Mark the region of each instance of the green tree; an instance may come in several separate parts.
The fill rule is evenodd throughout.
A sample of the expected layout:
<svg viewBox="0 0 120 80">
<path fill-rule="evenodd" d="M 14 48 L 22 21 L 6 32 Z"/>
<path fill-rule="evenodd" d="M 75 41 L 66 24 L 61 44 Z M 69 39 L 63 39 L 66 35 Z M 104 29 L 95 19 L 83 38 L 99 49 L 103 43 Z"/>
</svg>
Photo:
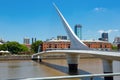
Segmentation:
<svg viewBox="0 0 120 80">
<path fill-rule="evenodd" d="M 0 50 L 2 50 L 2 44 L 0 44 Z"/>
<path fill-rule="evenodd" d="M 5 43 L 7 44 L 8 51 L 9 51 L 13 54 L 18 54 L 16 53 L 21 52 L 20 45 L 18 42 L 9 42 Z"/>
<path fill-rule="evenodd" d="M 39 40 L 35 42 L 31 45 L 31 50 L 36 53 L 38 52 L 39 45 L 40 47 L 42 45 L 42 41 L 40 40 Z M 41 50 L 41 47 L 40 48 Z"/>
<path fill-rule="evenodd" d="M 7 49 L 7 44 L 4 44 L 0 45 L 0 50 L 6 51 Z"/>
<path fill-rule="evenodd" d="M 28 48 L 24 45 L 18 43 L 18 42 L 12 41 L 14 42 L 6 42 L 5 44 L 1 45 L 0 49 L 3 50 L 7 50 L 12 54 L 16 54 L 20 52 L 24 52 L 28 51 Z"/>
<path fill-rule="evenodd" d="M 21 44 L 20 47 L 21 51 L 24 52 L 29 51 L 29 50 L 26 46 Z"/>
<path fill-rule="evenodd" d="M 118 47 L 114 45 L 112 46 L 112 50 L 117 51 L 118 49 Z"/>
</svg>

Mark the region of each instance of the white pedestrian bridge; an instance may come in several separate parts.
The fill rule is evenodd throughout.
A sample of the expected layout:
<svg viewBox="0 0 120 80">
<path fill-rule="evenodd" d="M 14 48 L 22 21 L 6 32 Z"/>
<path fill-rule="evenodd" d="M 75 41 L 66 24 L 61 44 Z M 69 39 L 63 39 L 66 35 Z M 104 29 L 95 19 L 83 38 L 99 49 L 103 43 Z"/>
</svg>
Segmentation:
<svg viewBox="0 0 120 80">
<path fill-rule="evenodd" d="M 104 59 L 113 60 L 115 60 L 120 61 L 120 52 L 116 52 L 104 51 L 90 50 L 48 50 L 50 51 L 45 51 L 34 54 L 31 56 L 36 56 L 41 55 L 39 56 L 45 55 L 50 53 L 54 53 L 59 54 L 57 53 L 62 54 L 70 54 L 83 55 L 90 56 L 88 55 L 92 56 Z"/>
<path fill-rule="evenodd" d="M 32 57 L 33 59 L 36 58 L 40 59 L 40 61 L 42 60 L 42 56 L 50 54 L 65 54 L 67 59 L 68 66 L 69 72 L 74 72 L 76 73 L 78 69 L 77 67 L 78 65 L 78 60 L 81 58 L 79 57 L 83 55 L 88 56 L 92 56 L 103 59 L 103 67 L 104 71 L 103 69 L 104 72 L 102 73 L 120 73 L 120 52 L 115 52 L 101 51 L 93 50 L 87 47 L 88 46 L 84 44 L 75 34 L 66 20 L 60 11 L 54 3 L 53 4 L 54 6 L 59 15 L 61 20 L 68 35 L 71 43 L 70 48 L 71 49 L 65 50 L 53 50 L 45 51 L 33 54 Z M 119 80 L 120 80 L 120 76 L 118 76 L 114 77 L 114 78 L 114 80 Z M 110 77 L 106 77 L 105 80 L 113 80 L 113 79 L 113 78 Z"/>
</svg>

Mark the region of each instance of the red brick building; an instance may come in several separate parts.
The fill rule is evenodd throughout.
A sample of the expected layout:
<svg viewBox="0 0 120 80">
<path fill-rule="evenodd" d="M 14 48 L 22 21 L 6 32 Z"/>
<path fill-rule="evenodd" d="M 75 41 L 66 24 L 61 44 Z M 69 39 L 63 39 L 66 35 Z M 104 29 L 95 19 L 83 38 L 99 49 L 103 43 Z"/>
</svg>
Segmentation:
<svg viewBox="0 0 120 80">
<path fill-rule="evenodd" d="M 43 42 L 42 46 L 42 50 L 45 51 L 46 50 L 59 49 L 66 49 L 70 48 L 70 40 L 51 40 Z M 104 41 L 94 40 L 84 40 L 83 42 L 90 48 L 97 50 L 106 50 L 107 51 L 112 49 L 112 44 L 108 42 Z"/>
<path fill-rule="evenodd" d="M 70 48 L 70 41 L 68 40 L 51 40 L 43 42 L 42 47 L 42 49 L 43 51 L 53 49 L 66 49 Z"/>
<path fill-rule="evenodd" d="M 97 50 L 103 50 L 108 51 L 112 49 L 112 44 L 106 41 L 94 40 L 84 40 L 83 42 L 90 48 Z"/>
<path fill-rule="evenodd" d="M 117 45 L 119 52 L 120 50 L 120 44 Z"/>
</svg>

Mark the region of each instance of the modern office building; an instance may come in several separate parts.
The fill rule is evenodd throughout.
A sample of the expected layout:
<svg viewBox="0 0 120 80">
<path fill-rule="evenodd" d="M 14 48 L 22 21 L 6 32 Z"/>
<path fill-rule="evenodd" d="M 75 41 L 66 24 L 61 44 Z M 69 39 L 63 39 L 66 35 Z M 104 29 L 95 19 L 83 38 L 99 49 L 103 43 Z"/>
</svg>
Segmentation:
<svg viewBox="0 0 120 80">
<path fill-rule="evenodd" d="M 30 50 L 31 49 L 30 38 L 26 37 L 23 39 L 23 44 Z"/>
<path fill-rule="evenodd" d="M 67 40 L 67 36 L 57 36 L 57 40 Z"/>
<path fill-rule="evenodd" d="M 108 33 L 104 33 L 106 32 L 102 33 L 102 37 L 103 41 L 108 41 Z"/>
<path fill-rule="evenodd" d="M 30 44 L 30 38 L 25 37 L 23 40 L 23 43 L 26 44 Z"/>
<path fill-rule="evenodd" d="M 108 41 L 108 33 L 103 32 L 101 35 L 101 38 L 97 39 L 103 41 Z"/>
<path fill-rule="evenodd" d="M 114 42 L 113 40 L 113 44 L 118 45 L 116 44 L 120 44 L 120 37 L 115 37 Z"/>
<path fill-rule="evenodd" d="M 74 28 L 75 34 L 79 37 L 77 38 L 82 39 L 82 27 L 79 23 L 77 26 L 76 24 Z"/>
<path fill-rule="evenodd" d="M 114 42 L 113 40 L 113 45 L 117 46 L 117 47 L 120 52 L 120 37 L 115 37 Z"/>
<path fill-rule="evenodd" d="M 32 38 L 32 43 L 36 42 L 36 38 Z"/>
</svg>

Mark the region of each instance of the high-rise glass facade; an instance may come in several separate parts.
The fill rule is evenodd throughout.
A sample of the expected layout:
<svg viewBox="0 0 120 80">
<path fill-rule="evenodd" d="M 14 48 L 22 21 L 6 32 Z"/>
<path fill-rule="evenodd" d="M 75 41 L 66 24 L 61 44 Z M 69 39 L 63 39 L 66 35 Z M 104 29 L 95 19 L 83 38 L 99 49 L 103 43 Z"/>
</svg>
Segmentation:
<svg viewBox="0 0 120 80">
<path fill-rule="evenodd" d="M 102 33 L 102 37 L 103 41 L 108 41 L 108 33 Z"/>
<path fill-rule="evenodd" d="M 30 44 L 30 39 L 26 37 L 26 39 L 25 37 L 23 43 L 26 44 Z"/>
<path fill-rule="evenodd" d="M 67 36 L 57 36 L 57 39 L 60 40 L 67 40 Z"/>
<path fill-rule="evenodd" d="M 120 37 L 115 37 L 114 41 L 112 42 L 115 44 L 120 44 Z"/>
<path fill-rule="evenodd" d="M 76 35 L 77 35 L 79 39 L 82 39 L 82 27 L 79 23 L 77 26 L 76 24 L 74 30 Z"/>
</svg>

